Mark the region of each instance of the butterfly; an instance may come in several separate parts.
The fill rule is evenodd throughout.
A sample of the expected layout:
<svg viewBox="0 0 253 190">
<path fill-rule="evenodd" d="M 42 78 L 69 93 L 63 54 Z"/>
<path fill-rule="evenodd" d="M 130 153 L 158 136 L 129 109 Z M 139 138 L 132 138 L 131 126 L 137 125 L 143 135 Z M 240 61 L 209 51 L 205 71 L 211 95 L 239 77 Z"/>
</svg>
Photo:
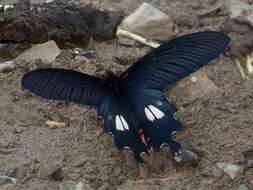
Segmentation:
<svg viewBox="0 0 253 190">
<path fill-rule="evenodd" d="M 182 147 L 179 143 L 172 139 L 172 135 L 182 130 L 183 126 L 174 116 L 177 111 L 176 106 L 171 103 L 165 94 L 165 89 L 173 84 L 189 75 L 216 58 L 221 54 L 225 52 L 229 45 L 231 40 L 228 36 L 220 32 L 209 31 L 198 32 L 175 38 L 165 43 L 154 49 L 131 65 L 131 66 L 118 76 L 111 71 L 105 71 L 105 78 L 100 78 L 71 70 L 57 69 L 52 68 L 35 70 L 25 74 L 22 79 L 22 87 L 37 95 L 47 99 L 67 101 L 95 107 L 98 115 L 103 120 L 103 129 L 113 136 L 115 146 L 120 150 L 131 149 L 137 162 L 141 165 L 145 165 L 145 161 L 141 155 L 145 153 L 148 155 L 154 151 L 158 151 L 165 145 L 169 146 L 171 154 L 178 158 L 182 153 Z"/>
</svg>

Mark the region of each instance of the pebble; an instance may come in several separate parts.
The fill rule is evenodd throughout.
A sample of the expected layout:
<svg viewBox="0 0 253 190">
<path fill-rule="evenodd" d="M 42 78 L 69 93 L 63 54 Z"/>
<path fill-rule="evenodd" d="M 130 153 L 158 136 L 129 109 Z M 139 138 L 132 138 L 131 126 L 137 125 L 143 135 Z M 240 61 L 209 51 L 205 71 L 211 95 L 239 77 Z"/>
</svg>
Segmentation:
<svg viewBox="0 0 253 190">
<path fill-rule="evenodd" d="M 244 184 L 240 184 L 239 188 L 237 189 L 240 190 L 249 190 L 249 188 Z"/>
<path fill-rule="evenodd" d="M 198 0 L 192 0 L 191 3 L 192 10 L 193 9 L 199 9 L 201 6 L 201 2 Z"/>
<path fill-rule="evenodd" d="M 252 168 L 253 168 L 253 160 L 248 160 L 247 163 L 247 167 Z"/>
<path fill-rule="evenodd" d="M 198 78 L 196 76 L 192 76 L 191 79 L 192 83 L 197 83 L 198 82 Z"/>
<path fill-rule="evenodd" d="M 34 46 L 26 50 L 17 56 L 14 60 L 20 61 L 24 60 L 22 61 L 31 62 L 40 59 L 45 63 L 49 63 L 55 60 L 55 59 L 61 52 L 61 51 L 57 45 L 53 40 L 40 44 L 34 45 Z"/>
<path fill-rule="evenodd" d="M 90 187 L 90 185 L 82 183 L 83 182 L 70 181 L 71 180 L 67 181 L 64 181 L 61 185 L 60 183 L 59 190 L 92 190 L 94 189 Z"/>
<path fill-rule="evenodd" d="M 233 20 L 234 19 L 241 21 L 241 19 L 245 20 L 247 22 L 252 26 L 253 26 L 253 4 L 250 4 L 246 1 L 230 0 L 226 0 L 226 6 L 230 12 L 230 16 Z"/>
<path fill-rule="evenodd" d="M 159 40 L 163 41 L 167 40 L 174 35 L 174 33 L 173 28 L 174 24 L 172 20 L 168 15 L 152 6 L 151 4 L 145 2 L 145 3 L 141 4 L 139 8 L 134 12 L 123 20 L 122 24 L 123 28 L 134 33 L 136 33 L 147 39 L 152 40 Z"/>
<path fill-rule="evenodd" d="M 119 44 L 131 47 L 136 45 L 136 41 L 131 39 L 120 36 L 118 36 L 118 43 L 121 43 Z"/>
<path fill-rule="evenodd" d="M 201 97 L 209 97 L 215 94 L 219 91 L 219 89 L 213 82 L 213 81 L 208 78 L 207 74 L 203 71 L 197 71 L 194 75 L 193 77 L 180 81 L 170 92 L 171 96 L 178 96 L 178 94 L 179 94 L 185 97 L 182 101 L 185 102 L 193 101 Z"/>
<path fill-rule="evenodd" d="M 231 179 L 233 179 L 237 177 L 242 170 L 243 169 L 239 166 L 234 164 L 221 162 L 217 162 L 219 163 L 216 163 L 217 167 L 223 170 L 224 172 L 224 173 L 228 174 Z"/>
<path fill-rule="evenodd" d="M 0 176 L 0 185 L 12 184 L 13 182 L 14 184 L 18 181 L 14 178 L 12 178 L 8 176 Z"/>
</svg>

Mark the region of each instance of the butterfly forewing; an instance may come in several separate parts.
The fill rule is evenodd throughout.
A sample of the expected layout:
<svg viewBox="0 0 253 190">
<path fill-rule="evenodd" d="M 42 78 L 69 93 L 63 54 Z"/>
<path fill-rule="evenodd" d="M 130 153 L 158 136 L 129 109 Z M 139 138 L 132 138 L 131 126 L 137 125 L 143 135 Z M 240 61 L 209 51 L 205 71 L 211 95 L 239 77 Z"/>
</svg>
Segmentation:
<svg viewBox="0 0 253 190">
<path fill-rule="evenodd" d="M 230 42 L 230 38 L 226 35 L 222 33 L 218 32 L 199 32 L 179 37 L 174 39 L 163 44 L 146 55 L 140 59 L 124 72 L 121 76 L 121 80 L 124 81 L 124 85 L 129 87 L 142 88 L 148 88 L 163 89 L 173 84 L 179 80 L 187 76 L 216 58 L 221 54 L 225 52 Z"/>
<path fill-rule="evenodd" d="M 35 94 L 44 98 L 56 100 L 70 101 L 81 104 L 86 105 L 96 106 L 100 104 L 105 96 L 109 95 L 111 91 L 109 87 L 104 83 L 106 82 L 102 80 L 90 75 L 74 71 L 61 69 L 39 69 L 28 73 L 23 76 L 22 80 L 22 84 L 23 88 L 27 89 Z"/>
</svg>

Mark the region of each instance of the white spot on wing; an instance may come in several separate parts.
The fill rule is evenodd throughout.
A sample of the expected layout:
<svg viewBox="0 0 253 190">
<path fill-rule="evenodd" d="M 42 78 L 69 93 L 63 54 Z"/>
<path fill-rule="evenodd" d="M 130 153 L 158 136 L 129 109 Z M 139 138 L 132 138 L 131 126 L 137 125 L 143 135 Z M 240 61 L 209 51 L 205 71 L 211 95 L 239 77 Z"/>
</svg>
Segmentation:
<svg viewBox="0 0 253 190">
<path fill-rule="evenodd" d="M 119 115 L 116 115 L 115 121 L 116 127 L 117 130 L 124 131 L 124 127 L 120 119 Z"/>
<path fill-rule="evenodd" d="M 163 112 L 156 107 L 152 105 L 149 105 L 148 107 L 154 116 L 158 119 L 160 119 L 164 117 L 165 115 Z"/>
<path fill-rule="evenodd" d="M 149 121 L 154 121 L 155 119 L 154 115 L 152 114 L 150 110 L 146 107 L 145 107 L 144 111 L 146 116 Z"/>
<path fill-rule="evenodd" d="M 129 125 L 128 124 L 122 115 L 116 115 L 115 119 L 116 129 L 121 131 L 128 130 L 129 130 Z"/>
<path fill-rule="evenodd" d="M 123 116 L 120 115 L 120 118 L 122 122 L 124 129 L 129 130 L 129 127 Z"/>
<path fill-rule="evenodd" d="M 157 104 L 159 106 L 163 105 L 164 104 L 160 101 L 158 101 Z"/>
</svg>

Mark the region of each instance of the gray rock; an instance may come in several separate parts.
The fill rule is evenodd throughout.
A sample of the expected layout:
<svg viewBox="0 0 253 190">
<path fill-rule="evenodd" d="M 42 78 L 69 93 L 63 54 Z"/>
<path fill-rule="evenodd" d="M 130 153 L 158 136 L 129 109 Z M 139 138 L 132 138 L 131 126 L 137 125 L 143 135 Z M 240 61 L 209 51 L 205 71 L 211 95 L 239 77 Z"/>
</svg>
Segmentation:
<svg viewBox="0 0 253 190">
<path fill-rule="evenodd" d="M 13 69 L 15 68 L 15 62 L 13 61 L 5 61 L 7 62 L 0 63 L 0 72 Z"/>
<path fill-rule="evenodd" d="M 231 179 L 233 179 L 237 177 L 242 171 L 243 169 L 239 166 L 234 164 L 221 162 L 217 162 L 216 165 L 216 166 L 224 171 L 224 173 L 228 174 Z"/>
<path fill-rule="evenodd" d="M 0 185 L 14 184 L 18 181 L 14 178 L 13 178 L 6 176 L 0 176 Z"/>
<path fill-rule="evenodd" d="M 129 47 L 134 46 L 136 45 L 136 41 L 131 39 L 120 36 L 118 36 L 118 43 L 119 43 L 126 46 L 131 46 Z"/>
<path fill-rule="evenodd" d="M 249 190 L 249 188 L 244 184 L 240 184 L 239 188 L 237 189 L 240 190 Z"/>
<path fill-rule="evenodd" d="M 201 1 L 199 0 L 192 0 L 191 3 L 192 10 L 193 9 L 199 9 L 202 5 Z"/>
<path fill-rule="evenodd" d="M 192 76 L 189 77 L 181 81 L 171 90 L 170 91 L 170 95 L 175 97 L 179 95 L 180 93 L 180 96 L 184 97 L 184 100 L 181 101 L 186 102 L 193 101 L 201 97 L 208 97 L 212 96 L 218 92 L 220 90 L 219 89 L 208 77 L 205 71 L 200 70 L 200 71 L 195 72 L 193 76 L 196 77 L 196 78 L 192 80 Z"/>
<path fill-rule="evenodd" d="M 213 167 L 212 170 L 212 176 L 216 178 L 221 178 L 223 175 L 223 171 L 216 167 Z"/>
<path fill-rule="evenodd" d="M 82 183 L 82 182 L 69 181 L 65 181 L 59 186 L 59 190 L 90 190 L 94 189 L 92 188 L 87 184 Z"/>
<path fill-rule="evenodd" d="M 60 160 L 47 160 L 42 163 L 41 162 L 41 167 L 39 168 L 38 175 L 39 178 L 44 179 L 50 178 L 57 181 L 58 180 L 62 180 L 63 178 L 63 170 L 64 170 L 63 166 L 64 166 L 62 161 Z"/>
<path fill-rule="evenodd" d="M 253 168 L 253 160 L 248 160 L 247 163 L 247 167 L 252 168 Z"/>
<path fill-rule="evenodd" d="M 130 15 L 124 19 L 122 24 L 125 29 L 138 34 L 148 39 L 153 40 L 159 40 L 163 41 L 168 39 L 169 38 L 174 35 L 173 28 L 173 22 L 169 16 L 163 12 L 157 9 L 151 5 L 147 3 L 143 3 L 137 10 Z"/>
<path fill-rule="evenodd" d="M 5 176 L 7 176 L 11 178 L 11 179 L 15 179 L 17 176 L 18 168 L 14 167 L 12 168 L 10 168 L 5 170 L 1 172 L 0 173 L 4 175 Z"/>
<path fill-rule="evenodd" d="M 241 1 L 235 0 L 229 0 L 225 1 L 226 6 L 230 12 L 230 17 L 233 19 L 244 20 L 248 22 L 252 27 L 253 25 L 253 5 L 248 3 L 247 0 L 239 0 Z"/>
<path fill-rule="evenodd" d="M 49 63 L 55 60 L 55 59 L 61 52 L 61 51 L 55 42 L 51 40 L 51 41 L 46 42 L 41 44 L 38 44 L 25 51 L 17 56 L 14 60 L 19 61 L 23 60 L 27 62 L 36 61 L 34 60 L 40 59 L 45 63 Z"/>
</svg>

